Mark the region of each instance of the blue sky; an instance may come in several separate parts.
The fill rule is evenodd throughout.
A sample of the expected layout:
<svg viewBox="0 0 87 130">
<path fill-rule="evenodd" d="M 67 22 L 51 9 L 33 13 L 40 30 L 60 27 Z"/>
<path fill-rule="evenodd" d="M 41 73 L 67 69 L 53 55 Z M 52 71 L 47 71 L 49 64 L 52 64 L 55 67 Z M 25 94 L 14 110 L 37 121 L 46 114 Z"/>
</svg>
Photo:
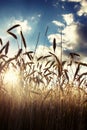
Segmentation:
<svg viewBox="0 0 87 130">
<path fill-rule="evenodd" d="M 10 36 L 6 32 L 7 29 L 14 25 L 18 23 L 21 24 L 23 32 L 27 42 L 29 49 L 34 49 L 37 39 L 39 31 L 40 33 L 40 40 L 38 46 L 40 50 L 41 45 L 45 45 L 50 48 L 52 46 L 52 42 L 55 37 L 56 39 L 58 48 L 60 45 L 61 40 L 60 29 L 62 29 L 63 35 L 63 50 L 64 54 L 66 54 L 73 51 L 79 53 L 83 56 L 87 56 L 87 40 L 86 36 L 87 32 L 87 1 L 85 0 L 0 0 L 0 37 L 3 39 L 4 43 L 9 39 L 14 50 L 16 47 L 15 40 Z M 47 27 L 48 25 L 48 31 L 46 36 L 44 35 Z M 18 32 L 16 33 L 19 37 L 18 30 L 15 30 Z"/>
</svg>

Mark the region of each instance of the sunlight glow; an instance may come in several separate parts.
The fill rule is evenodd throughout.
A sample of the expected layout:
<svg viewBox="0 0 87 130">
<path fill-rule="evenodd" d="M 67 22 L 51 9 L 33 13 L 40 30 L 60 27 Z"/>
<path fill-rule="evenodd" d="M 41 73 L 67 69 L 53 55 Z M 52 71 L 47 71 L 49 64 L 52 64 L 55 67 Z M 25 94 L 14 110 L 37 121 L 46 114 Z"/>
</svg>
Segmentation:
<svg viewBox="0 0 87 130">
<path fill-rule="evenodd" d="M 13 85 L 18 83 L 18 75 L 16 71 L 15 72 L 12 68 L 10 69 L 5 73 L 4 78 L 4 82 L 10 85 L 15 86 Z"/>
</svg>

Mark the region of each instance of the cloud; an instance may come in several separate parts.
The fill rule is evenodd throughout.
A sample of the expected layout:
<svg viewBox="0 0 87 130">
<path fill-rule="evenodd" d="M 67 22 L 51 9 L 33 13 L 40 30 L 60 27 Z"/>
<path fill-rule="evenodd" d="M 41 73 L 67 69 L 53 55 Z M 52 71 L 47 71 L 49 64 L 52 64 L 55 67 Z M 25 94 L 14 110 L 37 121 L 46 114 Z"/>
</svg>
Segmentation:
<svg viewBox="0 0 87 130">
<path fill-rule="evenodd" d="M 15 20 L 17 19 L 13 20 L 13 24 L 12 22 L 13 25 L 18 24 L 20 24 L 22 28 L 22 30 L 25 34 L 27 31 L 31 31 L 32 29 L 30 25 L 29 26 L 29 21 L 27 20 Z M 20 32 L 20 28 L 17 29 L 18 33 Z"/>
<path fill-rule="evenodd" d="M 63 48 L 66 49 L 64 48 L 72 50 L 73 49 L 77 46 L 78 37 L 77 32 L 77 24 L 74 24 L 70 25 L 64 28 L 62 32 L 63 33 L 62 38 Z M 62 45 L 60 45 L 61 43 L 61 34 L 55 33 L 57 34 L 50 34 L 48 37 L 49 42 L 52 43 L 53 43 L 53 40 L 55 37 L 57 45 L 60 46 Z"/>
<path fill-rule="evenodd" d="M 62 2 L 69 2 L 80 3 L 80 8 L 77 12 L 77 15 L 82 16 L 82 15 L 87 16 L 87 0 L 62 0 Z"/>
<path fill-rule="evenodd" d="M 69 2 L 81 2 L 81 0 L 66 0 Z"/>
<path fill-rule="evenodd" d="M 87 1 L 86 0 L 82 0 L 80 3 L 81 5 L 80 10 L 76 13 L 80 16 L 84 15 L 83 14 L 87 16 Z"/>
<path fill-rule="evenodd" d="M 29 33 L 32 29 L 32 28 L 29 23 L 29 21 L 25 19 L 24 21 L 22 17 L 21 17 L 18 19 L 14 18 L 16 17 L 11 17 L 10 19 L 6 18 L 2 25 L 0 29 L 0 36 L 6 44 L 7 40 L 8 42 L 8 40 L 14 42 L 12 41 L 13 39 L 7 32 L 8 29 L 16 24 L 20 24 L 22 28 L 22 31 L 25 33 Z M 21 28 L 19 27 L 15 29 L 17 30 L 16 31 L 14 30 L 17 35 L 17 33 L 20 34 L 20 32 Z"/>
<path fill-rule="evenodd" d="M 77 29 L 77 33 L 79 37 L 78 38 L 78 42 L 77 40 L 78 43 L 78 47 L 77 45 L 76 50 L 84 55 L 87 55 L 87 25 L 81 24 L 79 24 Z"/>
<path fill-rule="evenodd" d="M 43 55 L 44 56 L 48 55 L 49 49 L 48 47 L 41 45 L 39 45 L 36 50 L 36 54 L 34 54 L 38 57 L 39 57 Z M 44 54 L 43 52 L 44 49 Z"/>
<path fill-rule="evenodd" d="M 65 31 L 65 35 L 64 35 L 66 39 L 67 36 L 69 41 L 65 44 L 68 46 L 66 46 L 70 51 L 69 46 L 70 44 L 71 48 L 71 51 L 75 51 L 83 55 L 87 55 L 87 34 L 86 36 L 87 32 L 87 25 L 86 25 L 79 23 L 75 25 L 71 25 L 70 28 L 68 27 L 66 27 Z M 70 33 L 66 32 L 68 31 L 67 28 L 68 30 L 69 28 Z M 71 27 L 71 31 L 70 29 Z"/>
<path fill-rule="evenodd" d="M 53 52 L 54 54 L 53 47 L 52 45 L 48 47 L 47 46 L 39 45 L 36 50 L 36 54 L 35 52 L 36 57 L 45 56 L 49 55 L 50 53 L 48 52 Z M 60 60 L 61 50 L 57 45 L 55 52 L 55 53 L 58 57 Z M 50 57 L 50 60 L 53 60 L 53 57 Z M 43 52 L 44 50 L 44 54 Z"/>
<path fill-rule="evenodd" d="M 68 26 L 69 25 L 72 24 L 74 21 L 74 17 L 72 13 L 68 14 L 66 14 L 62 15 L 64 20 Z"/>
<path fill-rule="evenodd" d="M 77 32 L 77 27 L 78 25 L 74 23 L 75 24 L 72 24 L 68 26 L 65 27 L 63 31 L 64 36 L 63 34 L 63 40 L 66 41 L 67 48 L 71 49 L 70 48 L 72 49 L 75 48 L 75 47 L 77 44 L 78 37 Z"/>
<path fill-rule="evenodd" d="M 81 0 L 62 0 L 63 2 L 67 1 L 68 2 L 81 2 Z"/>
<path fill-rule="evenodd" d="M 52 20 L 52 23 L 60 27 L 64 27 L 65 25 L 62 23 L 58 21 L 54 20 L 53 22 Z"/>
<path fill-rule="evenodd" d="M 87 55 L 87 25 L 79 23 L 80 22 L 75 22 L 73 18 L 72 21 L 73 21 L 71 25 L 70 23 L 72 22 L 68 22 L 68 23 L 65 27 L 64 29 L 63 27 L 62 34 L 62 38 L 63 52 L 66 54 L 70 52 L 75 52 L 79 53 L 83 55 Z M 59 32 L 55 34 L 50 34 L 48 37 L 48 39 L 51 44 L 53 43 L 53 39 L 56 38 L 56 42 L 58 46 L 61 46 L 61 35 Z M 64 17 L 67 16 L 67 15 L 68 14 L 64 15 Z M 57 22 L 53 22 L 54 24 Z M 65 19 L 66 21 L 66 18 Z"/>
<path fill-rule="evenodd" d="M 10 35 L 7 33 L 7 30 L 11 27 L 16 24 L 20 24 L 22 28 L 23 33 L 27 33 L 23 35 L 26 36 L 25 39 L 27 36 L 28 34 L 31 30 L 32 29 L 30 25 L 28 20 L 23 20 L 23 18 L 19 17 L 21 18 L 16 19 L 15 17 L 11 17 L 10 19 L 6 18 L 2 25 L 4 26 L 1 26 L 0 31 L 0 38 L 2 38 L 3 44 L 6 44 L 8 40 L 10 43 L 10 45 L 8 55 L 10 57 L 14 56 L 14 54 L 17 54 L 18 48 L 18 43 L 20 47 L 21 46 L 21 42 L 20 35 L 19 34 L 21 33 L 19 33 L 21 29 L 20 27 L 16 28 L 16 30 L 11 30 L 14 31 L 15 35 L 18 37 L 17 41 Z M 27 38 L 26 41 L 27 43 Z"/>
<path fill-rule="evenodd" d="M 50 34 L 48 37 L 48 39 L 50 43 L 53 43 L 53 40 L 55 37 L 56 41 L 57 44 L 61 42 L 61 38 L 60 34 L 56 33 L 58 34 Z"/>
</svg>

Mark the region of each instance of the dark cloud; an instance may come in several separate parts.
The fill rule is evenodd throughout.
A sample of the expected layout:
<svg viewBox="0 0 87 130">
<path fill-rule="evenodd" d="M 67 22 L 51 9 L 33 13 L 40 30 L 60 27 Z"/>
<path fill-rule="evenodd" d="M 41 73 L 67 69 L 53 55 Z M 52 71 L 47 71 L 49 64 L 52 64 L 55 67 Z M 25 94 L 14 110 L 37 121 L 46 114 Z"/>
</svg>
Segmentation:
<svg viewBox="0 0 87 130">
<path fill-rule="evenodd" d="M 69 45 L 65 46 L 67 47 L 67 49 L 63 51 L 64 55 L 69 55 L 70 52 L 74 52 L 80 54 L 84 56 L 87 56 L 87 25 L 79 23 L 79 24 L 76 25 L 76 29 L 75 32 L 73 32 L 76 37 L 76 39 L 74 39 L 74 36 L 70 42 L 69 40 Z M 71 49 L 68 47 L 71 46 Z M 74 28 L 73 24 L 72 27 L 73 28 Z M 67 40 L 66 43 L 67 45 Z"/>
<path fill-rule="evenodd" d="M 87 25 L 79 24 L 77 27 L 78 40 L 77 41 L 78 43 L 76 48 L 74 49 L 76 50 L 80 53 L 87 56 Z"/>
<path fill-rule="evenodd" d="M 84 45 L 86 43 L 87 46 L 87 25 L 80 24 L 77 28 L 77 33 L 79 36 L 79 42 L 83 42 Z"/>
</svg>

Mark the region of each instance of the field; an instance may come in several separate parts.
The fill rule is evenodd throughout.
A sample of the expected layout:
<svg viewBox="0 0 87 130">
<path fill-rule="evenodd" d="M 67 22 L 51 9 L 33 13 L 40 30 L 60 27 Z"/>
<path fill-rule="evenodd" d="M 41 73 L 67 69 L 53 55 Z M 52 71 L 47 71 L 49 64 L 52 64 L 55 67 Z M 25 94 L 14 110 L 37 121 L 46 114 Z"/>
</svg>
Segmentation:
<svg viewBox="0 0 87 130">
<path fill-rule="evenodd" d="M 21 45 L 17 42 L 18 46 L 18 50 L 17 54 L 10 58 L 9 58 L 8 54 L 10 45 L 9 40 L 4 46 L 2 39 L 0 39 L 0 95 L 0 130 L 76 130 L 86 130 L 87 128 L 87 71 L 83 72 L 82 73 L 82 68 L 83 68 L 87 69 L 87 64 L 77 60 L 80 58 L 80 55 L 74 52 L 69 54 L 68 61 L 62 59 L 62 53 L 61 53 L 61 57 L 59 57 L 55 54 L 56 48 L 56 40 L 54 37 L 53 44 L 53 51 L 48 51 L 48 55 L 42 56 L 44 55 L 37 57 L 36 53 L 39 39 L 38 35 L 35 51 L 27 51 L 27 46 L 25 38 L 21 29 L 20 33 L 21 41 Z M 21 26 L 18 23 L 6 31 L 10 35 L 17 41 L 17 37 L 15 33 L 11 31 Z M 61 51 L 62 51 L 62 45 L 61 47 Z"/>
</svg>

